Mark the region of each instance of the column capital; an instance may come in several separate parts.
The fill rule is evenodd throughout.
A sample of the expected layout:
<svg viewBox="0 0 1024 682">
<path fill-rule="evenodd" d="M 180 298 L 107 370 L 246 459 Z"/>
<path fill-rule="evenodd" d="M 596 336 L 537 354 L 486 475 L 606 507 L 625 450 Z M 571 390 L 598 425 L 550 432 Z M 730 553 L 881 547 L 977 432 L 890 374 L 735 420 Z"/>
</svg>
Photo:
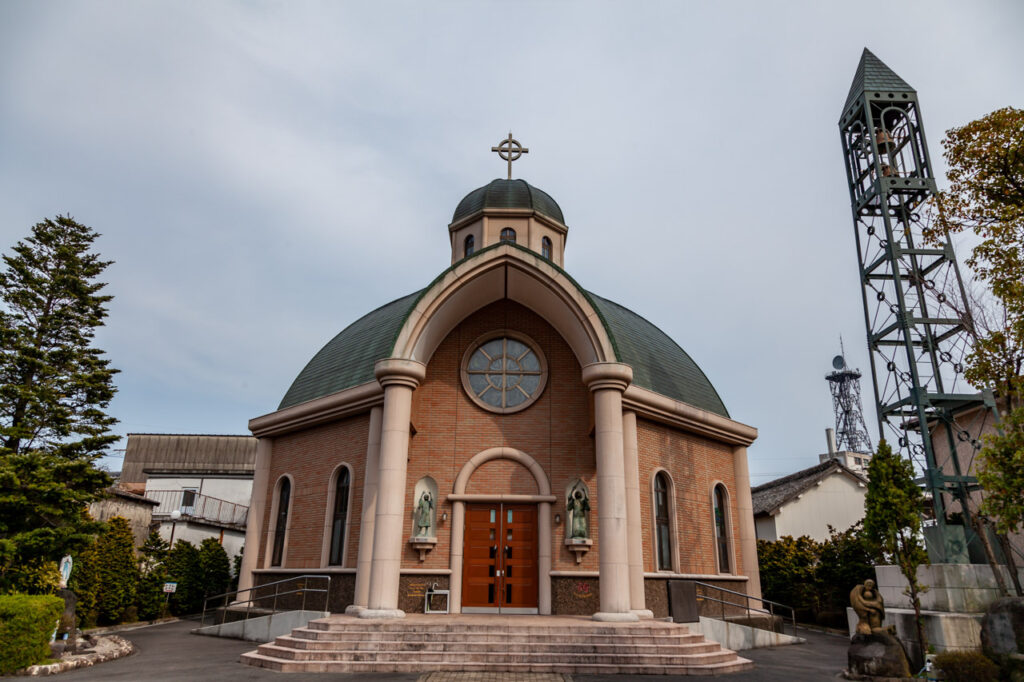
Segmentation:
<svg viewBox="0 0 1024 682">
<path fill-rule="evenodd" d="M 374 366 L 375 377 L 385 389 L 388 385 L 404 385 L 415 389 L 426 376 L 426 365 L 417 361 L 398 358 L 386 358 L 377 361 Z"/>
<path fill-rule="evenodd" d="M 605 362 L 598 362 L 584 366 L 582 372 L 582 380 L 592 392 L 602 389 L 613 389 L 623 393 L 633 380 L 633 372 L 631 367 L 625 363 Z"/>
</svg>

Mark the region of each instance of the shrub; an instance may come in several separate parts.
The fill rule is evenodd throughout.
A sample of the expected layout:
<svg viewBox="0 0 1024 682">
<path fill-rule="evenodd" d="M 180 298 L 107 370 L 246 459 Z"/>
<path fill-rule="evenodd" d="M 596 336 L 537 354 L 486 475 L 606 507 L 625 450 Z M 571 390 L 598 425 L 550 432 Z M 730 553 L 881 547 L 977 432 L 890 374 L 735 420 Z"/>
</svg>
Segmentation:
<svg viewBox="0 0 1024 682">
<path fill-rule="evenodd" d="M 44 594 L 54 594 L 60 586 L 61 577 L 57 562 L 36 558 L 11 567 L 6 573 L 5 592 L 10 593 L 18 593 L 39 595 Z"/>
<path fill-rule="evenodd" d="M 170 551 L 167 559 L 168 573 L 168 580 L 177 582 L 176 592 L 170 596 L 170 604 L 171 612 L 176 615 L 187 615 L 197 613 L 201 610 L 204 597 L 203 575 L 200 566 L 198 549 L 188 541 L 178 540 Z"/>
<path fill-rule="evenodd" d="M 78 552 L 74 558 L 74 562 L 69 582 L 69 587 L 77 596 L 76 613 L 79 627 L 84 628 L 94 627 L 98 619 L 99 576 L 97 566 L 96 542 L 95 541 Z"/>
<path fill-rule="evenodd" d="M 165 615 L 167 597 L 163 591 L 163 585 L 168 579 L 166 562 L 169 549 L 168 543 L 164 541 L 157 531 L 152 531 L 141 548 L 141 556 L 140 560 L 141 578 L 137 593 L 138 617 L 148 621 Z"/>
<path fill-rule="evenodd" d="M 226 592 L 231 579 L 230 561 L 226 552 L 221 544 L 215 538 L 207 538 L 202 541 L 199 550 L 199 558 L 200 570 L 203 576 L 204 596 L 211 596 L 221 594 Z"/>
<path fill-rule="evenodd" d="M 103 623 L 116 624 L 126 619 L 126 611 L 134 605 L 139 578 L 139 573 L 134 552 L 134 540 L 128 521 L 121 517 L 109 518 L 107 531 L 100 536 L 97 543 L 97 570 L 99 582 L 97 595 L 99 618 Z"/>
<path fill-rule="evenodd" d="M 973 651 L 940 652 L 935 658 L 935 665 L 944 673 L 944 679 L 950 682 L 999 682 L 999 670 L 996 664 L 979 652 Z"/>
<path fill-rule="evenodd" d="M 64 601 L 56 596 L 48 595 L 35 596 L 16 594 L 0 596 L 0 642 L 4 643 L 0 649 L 0 674 L 8 674 L 22 668 L 42 662 L 50 656 L 49 640 L 64 608 Z"/>
</svg>

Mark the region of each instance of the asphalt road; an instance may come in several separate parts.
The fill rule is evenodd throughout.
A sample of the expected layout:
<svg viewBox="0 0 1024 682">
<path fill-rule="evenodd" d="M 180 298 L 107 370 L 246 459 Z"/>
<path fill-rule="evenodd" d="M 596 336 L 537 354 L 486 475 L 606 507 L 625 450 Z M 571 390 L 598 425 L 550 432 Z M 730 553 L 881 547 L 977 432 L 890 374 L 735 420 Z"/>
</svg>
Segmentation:
<svg viewBox="0 0 1024 682">
<path fill-rule="evenodd" d="M 317 674 L 281 673 L 239 664 L 239 655 L 255 648 L 255 644 L 238 640 L 192 635 L 188 632 L 194 624 L 185 620 L 123 631 L 117 634 L 134 642 L 137 650 L 133 655 L 103 664 L 62 674 L 61 679 L 70 682 L 89 680 L 147 682 L 193 680 L 228 682 L 244 680 L 271 680 L 287 682 L 363 680 L 385 682 L 415 682 L 420 675 L 399 673 Z M 717 679 L 739 682 L 817 682 L 834 679 L 845 666 L 847 642 L 843 637 L 810 633 L 807 644 L 745 651 L 740 654 L 756 663 L 755 670 L 723 676 Z M 651 681 L 682 682 L 695 679 L 691 677 L 611 675 L 574 675 L 574 682 Z M 511 682 L 516 678 L 510 673 L 507 679 Z"/>
</svg>

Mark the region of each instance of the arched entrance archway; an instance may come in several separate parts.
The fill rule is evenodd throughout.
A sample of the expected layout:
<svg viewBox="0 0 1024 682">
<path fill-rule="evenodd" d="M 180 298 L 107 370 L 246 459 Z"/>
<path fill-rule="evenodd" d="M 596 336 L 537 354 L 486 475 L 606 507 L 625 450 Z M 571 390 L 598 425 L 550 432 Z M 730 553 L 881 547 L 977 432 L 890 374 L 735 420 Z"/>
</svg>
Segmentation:
<svg viewBox="0 0 1024 682">
<path fill-rule="evenodd" d="M 527 453 L 508 447 L 496 447 L 477 453 L 464 464 L 456 479 L 452 493 L 447 497 L 453 504 L 453 515 L 450 564 L 451 576 L 450 584 L 451 610 L 455 613 L 461 613 L 463 608 L 463 576 L 466 518 L 467 504 L 494 503 L 505 505 L 536 505 L 537 569 L 537 612 L 543 615 L 551 614 L 551 504 L 557 500 L 551 493 L 550 482 L 541 465 Z M 497 459 L 507 459 L 518 463 L 528 470 L 536 481 L 538 493 L 534 495 L 500 493 L 466 494 L 467 486 L 474 472 L 485 463 Z"/>
</svg>

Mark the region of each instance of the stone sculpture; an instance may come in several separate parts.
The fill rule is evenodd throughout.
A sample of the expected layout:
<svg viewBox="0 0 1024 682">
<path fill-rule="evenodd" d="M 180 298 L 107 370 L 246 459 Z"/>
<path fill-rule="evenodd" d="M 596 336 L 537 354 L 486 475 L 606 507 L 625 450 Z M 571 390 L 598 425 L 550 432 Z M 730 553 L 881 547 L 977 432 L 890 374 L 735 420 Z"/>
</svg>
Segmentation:
<svg viewBox="0 0 1024 682">
<path fill-rule="evenodd" d="M 885 617 L 884 601 L 878 591 L 874 580 L 868 579 L 863 584 L 855 586 L 850 594 L 850 602 L 859 619 L 856 628 L 856 634 L 870 634 L 882 630 L 882 623 Z"/>
<path fill-rule="evenodd" d="M 590 509 L 589 502 L 586 492 L 582 486 L 577 486 L 572 491 L 568 497 L 566 506 L 568 518 L 569 534 L 570 539 L 587 539 L 589 536 L 587 513 Z"/>
<path fill-rule="evenodd" d="M 425 537 L 430 536 L 430 532 L 432 525 L 432 513 L 434 506 L 432 495 L 429 491 L 424 491 L 421 495 L 416 510 L 415 517 L 417 529 L 416 536 Z"/>
</svg>

